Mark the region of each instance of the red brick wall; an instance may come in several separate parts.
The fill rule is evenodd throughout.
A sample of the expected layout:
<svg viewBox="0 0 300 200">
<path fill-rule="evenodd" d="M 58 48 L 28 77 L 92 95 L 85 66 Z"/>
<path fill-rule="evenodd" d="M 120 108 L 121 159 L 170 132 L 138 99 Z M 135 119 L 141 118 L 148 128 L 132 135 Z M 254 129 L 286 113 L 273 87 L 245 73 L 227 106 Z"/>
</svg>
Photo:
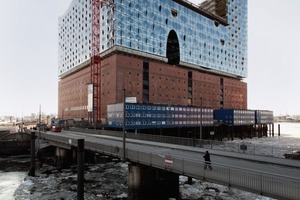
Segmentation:
<svg viewBox="0 0 300 200">
<path fill-rule="evenodd" d="M 142 101 L 142 79 L 143 61 L 136 58 L 128 57 L 121 55 L 117 55 L 115 54 L 107 58 L 102 61 L 102 117 L 105 118 L 107 114 L 107 105 L 110 104 L 120 103 L 123 102 L 123 89 L 126 89 L 126 97 L 137 97 L 137 101 L 140 102 Z"/>
<path fill-rule="evenodd" d="M 137 101 L 140 103 L 142 102 L 142 98 L 143 78 L 143 60 L 133 57 L 129 57 L 122 55 L 118 55 L 117 58 L 117 97 L 116 101 L 119 102 L 123 102 L 123 89 L 126 89 L 126 96 L 129 97 L 137 97 Z"/>
<path fill-rule="evenodd" d="M 183 105 L 188 105 L 188 77 L 187 70 L 162 63 L 150 62 L 149 65 L 149 102 L 152 103 L 170 104 Z"/>
<path fill-rule="evenodd" d="M 192 102 L 188 100 L 188 69 L 150 60 L 149 63 L 149 103 L 173 104 L 178 105 L 189 105 L 200 106 L 200 96 L 202 99 L 202 107 L 221 108 L 220 101 L 221 90 L 220 89 L 220 78 L 223 78 L 224 92 L 224 108 L 247 109 L 247 84 L 236 79 L 217 76 L 190 69 L 192 72 Z M 136 97 L 138 102 L 142 104 L 143 86 L 143 59 L 119 54 L 114 54 L 102 60 L 101 64 L 102 68 L 101 87 L 101 118 L 106 118 L 107 114 L 107 105 L 117 103 L 123 102 L 123 89 L 126 88 L 126 97 Z M 80 110 L 74 111 L 66 109 L 72 107 L 87 106 L 87 86 L 90 81 L 90 67 L 85 68 L 59 81 L 59 96 L 58 111 L 59 117 L 80 119 L 88 117 L 87 110 Z"/>
<path fill-rule="evenodd" d="M 194 70 L 193 75 L 193 105 L 198 106 L 200 106 L 200 98 L 202 98 L 202 106 L 205 107 L 215 108 L 219 108 L 220 104 L 220 77 L 208 74 L 201 73 Z"/>
<path fill-rule="evenodd" d="M 224 108 L 230 108 L 243 109 L 247 109 L 247 83 L 235 80 L 235 79 L 224 78 Z"/>
<path fill-rule="evenodd" d="M 74 110 L 75 107 L 86 106 L 87 104 L 87 90 L 88 84 L 90 81 L 90 68 L 86 68 L 82 70 L 65 78 L 60 80 L 58 84 L 58 117 L 61 118 L 74 118 L 76 119 L 87 118 L 87 112 L 85 109 L 83 110 L 78 109 Z M 69 108 L 73 108 L 74 109 L 69 109 Z"/>
<path fill-rule="evenodd" d="M 106 59 L 102 60 L 101 64 L 102 70 L 101 75 L 102 73 L 101 82 L 101 108 L 101 118 L 106 118 L 107 106 L 105 105 L 109 104 L 116 103 L 115 98 L 116 100 L 116 95 L 115 91 L 117 86 L 116 71 L 116 64 L 115 66 L 116 60 L 116 56 L 114 55 Z"/>
</svg>

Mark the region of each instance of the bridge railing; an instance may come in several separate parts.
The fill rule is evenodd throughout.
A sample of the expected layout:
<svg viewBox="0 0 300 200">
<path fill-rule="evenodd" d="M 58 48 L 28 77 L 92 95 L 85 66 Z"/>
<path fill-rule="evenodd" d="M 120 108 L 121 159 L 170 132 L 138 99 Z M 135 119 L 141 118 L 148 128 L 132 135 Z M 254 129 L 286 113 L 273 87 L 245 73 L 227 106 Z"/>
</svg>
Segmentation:
<svg viewBox="0 0 300 200">
<path fill-rule="evenodd" d="M 127 132 L 126 135 L 127 138 L 143 140 L 158 142 L 173 144 L 189 146 L 196 146 L 208 149 L 220 150 L 225 151 L 241 153 L 256 155 L 260 155 L 276 157 L 283 158 L 285 153 L 290 152 L 294 150 L 300 149 L 300 147 L 291 146 L 289 147 L 279 147 L 268 145 L 258 145 L 247 143 L 237 143 L 229 141 L 202 140 L 190 138 L 174 137 L 170 136 L 166 136 L 146 134 Z M 114 131 L 103 130 L 83 129 L 87 132 L 90 133 L 107 135 L 119 137 L 122 137 L 122 132 Z M 246 146 L 246 149 L 240 147 L 243 145 Z"/>
<path fill-rule="evenodd" d="M 131 161 L 166 170 L 176 173 L 208 181 L 241 189 L 266 196 L 282 199 L 300 199 L 300 179 L 268 173 L 252 170 L 244 169 L 236 167 L 223 165 L 216 163 L 212 163 L 213 170 L 204 169 L 204 162 L 194 160 L 190 160 L 174 157 L 172 157 L 172 164 L 165 162 L 166 156 L 138 150 L 126 149 L 127 158 Z"/>
<path fill-rule="evenodd" d="M 188 146 L 196 146 L 204 148 L 209 149 L 219 150 L 232 152 L 249 154 L 256 155 L 260 155 L 276 157 L 283 158 L 285 153 L 290 152 L 294 150 L 299 149 L 300 147 L 291 146 L 289 147 L 279 147 L 268 145 L 261 145 L 246 143 L 237 143 L 229 141 L 202 140 L 190 138 L 174 137 L 168 136 L 154 135 L 128 132 L 126 134 L 127 138 L 143 140 L 173 144 Z M 120 137 L 122 136 L 122 132 L 102 130 L 92 130 L 99 134 L 104 134 L 112 136 Z M 247 147 L 246 148 L 241 147 Z"/>
<path fill-rule="evenodd" d="M 189 146 L 195 146 L 204 148 L 209 149 L 219 150 L 231 152 L 243 153 L 247 154 L 269 156 L 283 158 L 285 153 L 291 152 L 294 150 L 299 150 L 300 148 L 296 146 L 282 147 L 273 146 L 269 145 L 258 145 L 247 143 L 237 143 L 230 141 L 201 140 L 197 139 L 167 136 L 156 135 L 137 133 L 127 132 L 126 135 L 127 138 L 143 140 L 158 142 L 173 144 Z M 122 132 L 118 131 L 100 130 L 90 129 L 86 129 L 72 128 L 73 131 L 77 131 L 89 133 L 93 134 L 97 134 L 108 135 L 118 137 L 122 137 Z M 246 146 L 246 149 L 240 146 Z"/>
<path fill-rule="evenodd" d="M 175 173 L 209 181 L 245 190 L 251 192 L 280 199 L 300 199 L 300 179 L 296 178 L 290 177 L 258 171 L 240 168 L 217 163 L 212 164 L 213 170 L 204 169 L 204 162 L 194 159 L 188 159 L 172 155 L 165 155 L 142 149 L 127 148 L 125 154 L 127 159 L 130 161 L 170 171 Z M 101 140 L 97 142 L 87 138 L 85 141 L 85 149 L 86 149 L 122 158 L 123 154 L 123 150 L 121 147 L 119 142 L 114 145 L 111 144 L 101 143 Z M 58 134 L 56 135 L 46 134 L 42 137 L 56 142 L 71 146 L 77 146 L 76 140 L 82 137 L 80 136 L 73 138 L 62 137 Z"/>
</svg>

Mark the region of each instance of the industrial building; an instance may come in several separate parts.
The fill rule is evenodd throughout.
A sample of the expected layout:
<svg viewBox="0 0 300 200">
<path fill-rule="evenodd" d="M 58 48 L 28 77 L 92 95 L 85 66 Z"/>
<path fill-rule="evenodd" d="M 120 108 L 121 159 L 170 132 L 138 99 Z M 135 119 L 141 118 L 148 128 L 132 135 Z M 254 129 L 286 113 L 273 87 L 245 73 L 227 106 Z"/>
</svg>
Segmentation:
<svg viewBox="0 0 300 200">
<path fill-rule="evenodd" d="M 154 105 L 159 105 L 163 108 L 193 109 L 197 113 L 201 107 L 201 117 L 198 113 L 194 115 L 197 119 L 193 122 L 194 126 L 199 126 L 199 118 L 202 123 L 202 109 L 213 110 L 231 109 L 236 110 L 247 110 L 247 84 L 243 80 L 247 75 L 247 0 L 208 0 L 198 5 L 185 0 L 108 0 L 104 1 L 90 0 L 73 0 L 67 11 L 59 20 L 59 61 L 58 116 L 65 119 L 86 120 L 90 122 L 109 126 L 116 123 L 108 120 L 112 120 L 113 114 L 109 111 L 124 101 L 127 97 L 134 98 L 139 107 Z M 187 125 L 180 123 L 176 123 L 170 119 L 169 122 L 179 128 Z M 154 126 L 144 128 L 165 128 L 159 124 L 151 122 Z M 272 117 L 268 117 L 267 125 L 272 123 Z M 207 125 L 213 125 L 214 119 L 210 117 L 211 122 Z M 149 125 L 150 122 L 142 122 Z M 271 110 L 268 115 L 272 114 Z"/>
</svg>

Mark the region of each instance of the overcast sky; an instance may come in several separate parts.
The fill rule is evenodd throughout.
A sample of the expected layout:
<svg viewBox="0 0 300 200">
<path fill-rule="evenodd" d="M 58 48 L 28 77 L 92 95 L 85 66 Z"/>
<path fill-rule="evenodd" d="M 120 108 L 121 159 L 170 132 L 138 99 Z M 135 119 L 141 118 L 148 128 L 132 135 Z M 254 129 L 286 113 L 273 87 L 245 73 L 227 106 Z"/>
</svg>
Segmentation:
<svg viewBox="0 0 300 200">
<path fill-rule="evenodd" d="M 58 17 L 64 14 L 72 0 L 1 0 L 0 15 L 0 115 L 24 116 L 39 112 L 39 105 L 45 113 L 57 113 L 58 59 Z M 244 81 L 248 83 L 248 109 L 273 110 L 275 115 L 294 114 L 300 115 L 300 92 L 297 88 L 300 84 L 300 70 L 299 66 L 300 50 L 300 25 L 298 21 L 300 17 L 300 0 L 248 0 L 248 77 Z M 191 0 L 196 4 L 202 0 Z"/>
</svg>

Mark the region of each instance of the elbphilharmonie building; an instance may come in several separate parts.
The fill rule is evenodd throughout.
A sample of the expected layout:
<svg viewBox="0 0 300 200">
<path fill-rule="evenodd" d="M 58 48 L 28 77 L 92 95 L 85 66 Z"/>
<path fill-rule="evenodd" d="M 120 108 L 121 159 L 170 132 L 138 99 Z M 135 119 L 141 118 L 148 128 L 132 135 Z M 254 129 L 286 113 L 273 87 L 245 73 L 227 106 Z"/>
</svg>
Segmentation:
<svg viewBox="0 0 300 200">
<path fill-rule="evenodd" d="M 99 50 L 99 56 L 101 60 L 99 78 L 100 117 L 103 124 L 107 124 L 108 112 L 108 105 L 123 103 L 124 95 L 135 98 L 136 103 L 194 107 L 200 107 L 215 109 L 247 109 L 247 85 L 243 80 L 247 75 L 247 0 L 207 0 L 197 5 L 185 0 L 109 0 L 101 2 L 99 16 L 100 21 Z M 73 0 L 67 11 L 59 20 L 59 100 L 58 112 L 60 118 L 89 119 L 88 100 L 88 86 L 91 80 L 92 37 L 92 0 Z"/>
</svg>

